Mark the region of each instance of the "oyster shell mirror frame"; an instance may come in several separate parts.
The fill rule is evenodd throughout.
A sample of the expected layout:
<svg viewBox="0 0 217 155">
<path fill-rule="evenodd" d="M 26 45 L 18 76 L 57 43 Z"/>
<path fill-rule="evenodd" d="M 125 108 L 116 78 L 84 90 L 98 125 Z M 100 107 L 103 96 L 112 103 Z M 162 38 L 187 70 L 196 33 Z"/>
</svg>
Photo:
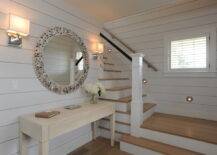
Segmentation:
<svg viewBox="0 0 217 155">
<path fill-rule="evenodd" d="M 85 45 L 80 37 L 75 33 L 69 29 L 62 27 L 54 27 L 47 30 L 47 32 L 43 33 L 36 45 L 34 52 L 33 59 L 33 64 L 37 78 L 42 84 L 45 87 L 49 90 L 54 92 L 58 94 L 67 94 L 76 90 L 83 84 L 87 76 L 89 68 L 89 64 L 88 59 L 89 61 L 88 53 Z M 76 51 L 76 53 L 70 55 L 75 55 L 69 57 L 74 57 L 75 63 L 67 63 L 72 61 L 72 59 L 68 60 L 68 56 L 64 56 L 61 60 L 58 55 L 58 60 L 65 61 L 61 63 L 53 61 L 56 59 L 51 58 L 55 52 L 63 56 L 61 48 L 65 49 L 66 45 L 70 46 L 67 51 Z M 69 73 L 61 75 L 63 80 L 63 75 L 69 79 L 68 81 L 64 83 L 57 79 L 60 75 L 58 71 L 59 76 L 48 73 L 48 69 L 53 71 L 57 68 L 62 65 L 63 63 L 65 69 L 68 64 Z M 79 67 L 73 67 L 72 64 L 74 65 L 80 62 L 82 59 L 82 65 L 80 65 L 80 69 L 77 69 Z M 56 41 L 61 42 L 62 45 L 57 52 L 59 43 L 53 42 Z M 47 60 L 49 54 L 51 55 L 49 58 L 49 65 L 47 65 L 48 59 L 45 63 L 45 57 Z M 73 70 L 73 75 L 70 68 L 76 68 L 76 71 Z M 49 44 L 52 44 L 58 47 L 50 47 Z M 77 57 L 77 51 L 79 51 L 80 57 Z M 54 67 L 50 69 L 48 68 L 54 66 Z M 60 70 L 64 73 L 65 71 Z M 76 72 L 76 77 L 74 76 Z M 73 79 L 73 82 L 70 80 Z M 45 55 L 45 51 L 47 52 Z"/>
</svg>

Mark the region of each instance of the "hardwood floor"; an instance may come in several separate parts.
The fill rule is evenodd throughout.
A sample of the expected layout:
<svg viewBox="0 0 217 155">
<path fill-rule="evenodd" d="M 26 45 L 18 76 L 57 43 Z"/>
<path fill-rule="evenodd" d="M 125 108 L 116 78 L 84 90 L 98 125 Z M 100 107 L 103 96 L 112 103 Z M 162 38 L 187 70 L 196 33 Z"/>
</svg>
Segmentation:
<svg viewBox="0 0 217 155">
<path fill-rule="evenodd" d="M 119 143 L 117 143 L 116 142 L 115 147 L 111 147 L 110 145 L 110 141 L 106 139 L 102 138 L 96 138 L 98 139 L 94 140 L 87 144 L 81 147 L 67 155 L 131 155 L 127 153 L 120 150 L 119 147 Z"/>
<path fill-rule="evenodd" d="M 181 116 L 172 115 L 159 113 L 154 113 L 151 117 L 144 121 L 144 122 L 141 127 L 144 128 L 148 129 L 167 133 L 175 135 L 181 136 L 198 140 L 203 141 L 210 143 L 217 144 L 217 121 L 213 121 L 195 118 L 193 118 Z"/>
</svg>

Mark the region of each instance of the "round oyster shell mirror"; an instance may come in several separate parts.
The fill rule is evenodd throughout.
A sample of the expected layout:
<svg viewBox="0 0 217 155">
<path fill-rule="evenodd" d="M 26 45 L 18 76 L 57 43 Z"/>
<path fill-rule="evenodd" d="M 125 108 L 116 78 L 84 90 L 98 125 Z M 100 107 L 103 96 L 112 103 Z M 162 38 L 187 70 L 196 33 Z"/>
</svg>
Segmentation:
<svg viewBox="0 0 217 155">
<path fill-rule="evenodd" d="M 85 45 L 82 40 L 77 34 L 66 28 L 62 27 L 53 27 L 48 30 L 44 33 L 42 35 L 37 43 L 34 51 L 33 60 L 33 64 L 35 71 L 37 77 L 44 87 L 56 93 L 61 94 L 67 94 L 76 90 L 83 84 L 87 76 L 89 68 L 88 57 L 88 53 Z"/>
</svg>

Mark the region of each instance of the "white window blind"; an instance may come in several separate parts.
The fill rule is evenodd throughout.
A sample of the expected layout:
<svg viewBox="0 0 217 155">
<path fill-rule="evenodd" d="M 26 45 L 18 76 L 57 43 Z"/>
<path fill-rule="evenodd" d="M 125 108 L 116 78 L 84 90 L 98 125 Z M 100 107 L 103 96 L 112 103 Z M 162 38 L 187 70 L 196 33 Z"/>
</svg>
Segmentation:
<svg viewBox="0 0 217 155">
<path fill-rule="evenodd" d="M 171 42 L 170 65 L 171 69 L 203 69 L 207 68 L 207 37 L 205 36 L 203 37 L 199 37 L 195 38 L 172 41 Z"/>
</svg>

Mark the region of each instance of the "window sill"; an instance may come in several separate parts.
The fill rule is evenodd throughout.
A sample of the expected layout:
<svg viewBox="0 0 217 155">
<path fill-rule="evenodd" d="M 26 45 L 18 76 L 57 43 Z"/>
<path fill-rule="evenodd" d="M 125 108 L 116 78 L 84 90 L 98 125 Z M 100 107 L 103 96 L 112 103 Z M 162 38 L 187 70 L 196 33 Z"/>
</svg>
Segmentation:
<svg viewBox="0 0 217 155">
<path fill-rule="evenodd" d="M 215 72 L 164 72 L 164 76 L 167 77 L 213 77 L 213 78 L 217 77 L 217 73 Z"/>
</svg>

